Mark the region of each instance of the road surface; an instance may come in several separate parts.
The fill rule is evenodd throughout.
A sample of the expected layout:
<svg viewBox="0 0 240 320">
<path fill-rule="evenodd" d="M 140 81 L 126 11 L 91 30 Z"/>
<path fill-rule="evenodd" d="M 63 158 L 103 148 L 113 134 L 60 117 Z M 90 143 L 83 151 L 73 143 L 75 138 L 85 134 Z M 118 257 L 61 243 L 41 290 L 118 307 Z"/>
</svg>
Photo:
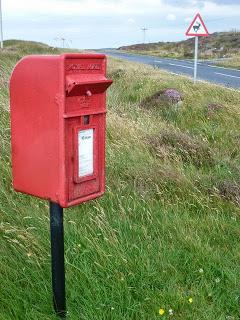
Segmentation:
<svg viewBox="0 0 240 320">
<path fill-rule="evenodd" d="M 184 75 L 188 76 L 193 77 L 194 62 L 190 60 L 180 60 L 168 58 L 162 58 L 151 56 L 145 55 L 131 54 L 114 51 L 107 51 L 103 53 L 105 53 L 108 55 L 119 58 L 140 63 L 151 65 L 160 69 L 166 70 L 172 73 L 179 75 Z M 237 70 L 228 68 L 218 67 L 211 64 L 209 62 L 198 62 L 198 79 L 218 84 L 223 85 L 229 88 L 240 89 L 240 70 Z"/>
</svg>

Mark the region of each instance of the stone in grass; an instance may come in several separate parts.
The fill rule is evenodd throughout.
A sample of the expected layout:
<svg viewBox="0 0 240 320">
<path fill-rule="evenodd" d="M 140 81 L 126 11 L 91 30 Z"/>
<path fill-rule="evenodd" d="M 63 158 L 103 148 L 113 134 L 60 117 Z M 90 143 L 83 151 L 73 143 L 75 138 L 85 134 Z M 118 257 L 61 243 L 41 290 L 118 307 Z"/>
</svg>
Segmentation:
<svg viewBox="0 0 240 320">
<path fill-rule="evenodd" d="M 161 105 L 164 106 L 173 106 L 180 107 L 182 103 L 183 99 L 183 97 L 181 93 L 178 90 L 174 89 L 166 89 L 164 90 L 158 91 L 158 92 L 151 96 L 144 99 L 141 103 L 141 107 L 146 108 L 144 109 L 149 109 L 153 107 Z"/>
<path fill-rule="evenodd" d="M 178 90 L 174 89 L 167 89 L 163 91 L 163 95 L 167 100 L 173 104 L 177 104 L 182 103 L 183 98 L 182 95 Z"/>
</svg>

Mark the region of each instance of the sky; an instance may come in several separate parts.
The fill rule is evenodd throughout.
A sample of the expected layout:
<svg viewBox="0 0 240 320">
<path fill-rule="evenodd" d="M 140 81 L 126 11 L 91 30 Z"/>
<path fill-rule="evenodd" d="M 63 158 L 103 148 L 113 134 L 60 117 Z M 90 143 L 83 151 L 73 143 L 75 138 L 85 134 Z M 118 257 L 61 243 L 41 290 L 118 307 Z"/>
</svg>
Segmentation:
<svg viewBox="0 0 240 320">
<path fill-rule="evenodd" d="M 240 0 L 20 0 L 2 0 L 3 25 L 4 39 L 18 39 L 39 41 L 55 46 L 61 46 L 63 42 L 61 38 L 66 39 L 64 45 L 73 48 L 109 48 L 143 42 L 143 27 L 147 28 L 146 35 L 146 42 L 169 41 L 174 41 L 186 39 L 185 32 L 196 13 L 201 14 L 210 33 L 221 31 L 240 30 Z"/>
</svg>

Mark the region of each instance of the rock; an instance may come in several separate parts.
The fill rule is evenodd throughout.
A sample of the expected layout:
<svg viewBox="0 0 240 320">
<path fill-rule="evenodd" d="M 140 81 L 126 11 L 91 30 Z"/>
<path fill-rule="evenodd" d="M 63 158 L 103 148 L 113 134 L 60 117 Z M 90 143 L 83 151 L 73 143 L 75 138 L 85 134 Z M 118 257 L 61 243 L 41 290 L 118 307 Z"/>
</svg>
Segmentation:
<svg viewBox="0 0 240 320">
<path fill-rule="evenodd" d="M 182 102 L 183 98 L 181 93 L 175 89 L 167 89 L 163 91 L 163 96 L 165 96 L 169 101 L 170 102 L 174 104 L 179 104 L 179 102 Z"/>
<path fill-rule="evenodd" d="M 144 109 L 149 109 L 156 106 L 161 106 L 166 107 L 171 106 L 175 106 L 179 108 L 182 104 L 183 98 L 181 93 L 175 89 L 166 89 L 157 92 L 151 96 L 145 98 L 141 103 L 141 107 L 146 108 Z"/>
</svg>

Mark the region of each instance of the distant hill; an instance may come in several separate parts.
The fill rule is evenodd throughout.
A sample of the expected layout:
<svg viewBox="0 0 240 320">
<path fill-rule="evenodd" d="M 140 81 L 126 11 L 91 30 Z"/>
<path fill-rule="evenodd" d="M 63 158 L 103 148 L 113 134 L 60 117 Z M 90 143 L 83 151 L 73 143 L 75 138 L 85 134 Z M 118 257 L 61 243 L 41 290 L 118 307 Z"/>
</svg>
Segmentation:
<svg viewBox="0 0 240 320">
<path fill-rule="evenodd" d="M 24 54 L 41 54 L 58 52 L 58 49 L 53 48 L 44 43 L 32 41 L 18 40 L 13 39 L 9 40 L 5 40 L 4 43 L 4 48 L 3 53 L 13 53 Z"/>
<path fill-rule="evenodd" d="M 231 57 L 240 54 L 240 32 L 216 32 L 207 37 L 200 37 L 199 41 L 200 57 L 203 58 L 216 58 Z M 194 38 L 190 38 L 184 41 L 174 42 L 162 42 L 143 44 L 138 44 L 127 46 L 121 46 L 118 50 L 130 51 L 145 54 L 150 54 L 159 56 L 163 57 L 184 58 L 192 58 L 194 49 Z"/>
</svg>

